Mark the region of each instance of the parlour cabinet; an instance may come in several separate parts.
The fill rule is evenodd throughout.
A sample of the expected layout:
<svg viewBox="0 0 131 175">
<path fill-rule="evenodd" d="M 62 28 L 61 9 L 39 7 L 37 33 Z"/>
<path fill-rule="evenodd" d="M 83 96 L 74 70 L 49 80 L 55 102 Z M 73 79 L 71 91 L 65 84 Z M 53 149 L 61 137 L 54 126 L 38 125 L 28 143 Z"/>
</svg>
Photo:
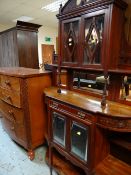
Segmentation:
<svg viewBox="0 0 131 175">
<path fill-rule="evenodd" d="M 18 20 L 16 26 L 0 33 L 0 67 L 22 67 L 35 68 L 39 68 L 38 55 L 38 28 L 42 26 L 40 25 L 35 24 L 19 21 Z"/>
<path fill-rule="evenodd" d="M 26 68 L 20 67 L 15 67 L 11 68 L 1 68 L 0 71 L 0 109 L 2 125 L 5 130 L 10 137 L 16 142 L 22 146 L 28 151 L 28 155 L 31 160 L 34 158 L 34 149 L 45 142 L 45 140 L 47 133 L 47 126 L 46 121 L 47 116 L 45 106 L 43 103 L 43 89 L 51 86 L 51 72 L 47 71 L 41 71 L 37 69 Z"/>
<path fill-rule="evenodd" d="M 117 68 L 119 61 L 119 56 L 121 47 L 120 43 L 123 35 L 124 14 L 127 4 L 123 1 L 119 1 L 115 0 L 111 1 L 107 0 L 91 1 L 93 0 L 85 1 L 72 0 L 68 1 L 64 7 L 60 9 L 60 13 L 56 16 L 59 20 L 59 24 L 60 28 L 59 30 L 60 34 L 60 40 L 59 45 L 60 47 L 59 58 L 61 58 L 61 66 L 72 67 L 78 67 L 82 69 L 87 68 L 101 69 L 106 68 L 114 69 Z"/>
<path fill-rule="evenodd" d="M 114 175 L 118 174 L 127 175 L 131 174 L 130 166 L 127 165 L 124 156 L 128 148 L 131 147 L 131 143 L 127 138 L 131 132 L 131 90 L 130 81 L 131 71 L 130 66 L 120 65 L 124 62 L 122 52 L 123 46 L 122 42 L 124 34 L 125 11 L 128 5 L 122 0 L 69 0 L 64 6 L 60 6 L 59 14 L 56 16 L 59 20 L 59 46 L 58 61 L 53 66 L 53 83 L 55 87 L 48 88 L 44 90 L 48 111 L 48 133 L 49 155 L 50 174 L 52 174 L 52 167 L 54 167 L 55 162 L 52 155 L 57 151 L 69 161 L 69 164 L 72 164 L 83 169 L 86 175 Z M 66 89 L 62 88 L 61 77 L 62 71 L 64 68 L 67 72 L 66 77 Z M 114 144 L 119 144 L 122 151 L 118 152 Z M 117 133 L 121 133 L 126 137 L 118 138 L 121 136 Z M 61 169 L 60 165 L 55 169 Z"/>
<path fill-rule="evenodd" d="M 49 147 L 51 156 L 50 159 L 51 167 L 53 164 L 52 153 L 54 148 L 63 155 L 73 164 L 83 169 L 87 175 L 100 173 L 97 169 L 98 166 L 106 166 L 102 172 L 103 173 L 105 169 L 111 166 L 113 170 L 111 170 L 105 174 L 108 175 L 112 173 L 110 171 L 119 172 L 119 167 L 118 169 L 114 165 L 113 167 L 114 161 L 110 161 L 110 165 L 109 166 L 105 160 L 107 157 L 111 160 L 110 149 L 110 145 L 108 137 L 108 132 L 114 132 L 131 133 L 131 119 L 130 115 L 131 107 L 127 106 L 117 103 L 108 101 L 106 109 L 104 111 L 101 107 L 101 100 L 98 98 L 94 98 L 90 96 L 86 96 L 82 94 L 67 90 L 62 89 L 61 94 L 57 93 L 57 87 L 51 87 L 44 90 L 46 97 L 46 102 L 48 105 L 48 121 Z M 131 167 L 123 163 L 122 167 L 126 166 L 127 170 L 124 173 L 122 169 L 123 175 L 129 175 L 128 172 L 131 172 L 130 168 Z M 118 167 L 122 165 L 118 162 Z M 120 108 L 120 110 L 116 109 Z M 112 175 L 116 175 L 115 173 Z"/>
</svg>

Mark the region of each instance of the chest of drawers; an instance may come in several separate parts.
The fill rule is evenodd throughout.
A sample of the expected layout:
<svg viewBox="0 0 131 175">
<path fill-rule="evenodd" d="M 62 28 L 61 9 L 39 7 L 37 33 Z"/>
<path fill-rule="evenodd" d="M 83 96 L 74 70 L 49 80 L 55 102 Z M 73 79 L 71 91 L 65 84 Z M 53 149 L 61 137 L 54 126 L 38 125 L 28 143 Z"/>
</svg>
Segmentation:
<svg viewBox="0 0 131 175">
<path fill-rule="evenodd" d="M 46 71 L 40 71 L 35 69 L 23 68 L 1 68 L 0 71 L 0 108 L 2 125 L 5 130 L 12 139 L 16 142 L 22 146 L 28 151 L 28 155 L 30 159 L 34 159 L 34 152 L 33 150 L 38 146 L 44 143 L 46 136 L 47 125 L 46 122 L 46 112 L 45 107 L 43 103 L 43 90 L 45 87 L 49 87 L 51 84 L 51 73 Z"/>
</svg>

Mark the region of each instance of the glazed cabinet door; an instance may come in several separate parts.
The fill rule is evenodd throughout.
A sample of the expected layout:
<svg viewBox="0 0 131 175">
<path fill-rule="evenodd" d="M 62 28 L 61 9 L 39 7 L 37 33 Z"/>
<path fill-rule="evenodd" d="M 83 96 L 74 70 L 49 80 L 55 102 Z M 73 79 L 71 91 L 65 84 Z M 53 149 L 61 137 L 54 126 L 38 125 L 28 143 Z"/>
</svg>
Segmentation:
<svg viewBox="0 0 131 175">
<path fill-rule="evenodd" d="M 88 165 L 86 166 L 90 167 L 90 160 L 91 158 L 90 153 L 93 151 L 94 145 L 92 145 L 93 135 L 93 126 L 94 126 L 91 122 L 87 121 L 86 124 L 81 121 L 80 122 L 78 118 L 76 119 L 74 119 L 67 114 L 63 114 L 62 112 L 57 112 L 56 110 L 52 110 L 51 115 L 50 125 L 52 129 L 50 130 L 51 132 L 51 139 L 53 143 L 56 147 L 58 147 L 63 150 L 67 154 L 72 156 L 74 158 L 71 160 L 75 161 L 75 160 L 79 161 L 83 164 Z M 93 155 L 95 153 L 92 153 L 92 157 Z"/>
<path fill-rule="evenodd" d="M 83 125 L 77 122 L 73 121 L 72 120 L 71 129 L 71 153 L 78 158 L 86 162 L 87 162 L 87 158 L 88 144 L 88 135 L 89 135 L 88 131 L 88 127 L 86 127 Z"/>
<path fill-rule="evenodd" d="M 65 147 L 66 133 L 66 121 L 64 116 L 55 112 L 53 112 L 52 116 L 52 120 L 53 124 L 52 122 L 53 134 L 53 141 L 59 145 L 62 145 L 60 146 Z"/>
<path fill-rule="evenodd" d="M 62 64 L 63 66 L 67 66 L 71 67 L 74 66 L 78 66 L 79 62 L 80 53 L 79 50 L 80 46 L 79 42 L 80 32 L 80 25 L 81 21 L 79 17 L 77 18 L 76 18 L 68 20 L 64 20 L 62 23 L 62 40 L 61 44 L 62 46 L 61 50 L 62 56 Z"/>
<path fill-rule="evenodd" d="M 82 46 L 83 46 L 82 50 L 83 54 L 82 58 L 84 58 L 80 61 L 82 61 L 82 67 L 92 67 L 101 68 L 102 66 L 102 57 L 103 45 L 104 27 L 105 15 L 104 10 L 101 11 L 93 13 L 90 13 L 82 16 L 83 27 L 82 32 L 81 41 L 82 39 Z"/>
</svg>

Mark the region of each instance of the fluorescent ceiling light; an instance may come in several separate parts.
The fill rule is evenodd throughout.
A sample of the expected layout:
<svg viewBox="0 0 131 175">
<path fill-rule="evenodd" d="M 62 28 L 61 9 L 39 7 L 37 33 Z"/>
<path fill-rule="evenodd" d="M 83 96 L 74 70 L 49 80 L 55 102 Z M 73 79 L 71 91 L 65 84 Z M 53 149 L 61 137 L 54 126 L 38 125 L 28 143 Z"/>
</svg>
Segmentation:
<svg viewBox="0 0 131 175">
<path fill-rule="evenodd" d="M 45 9 L 51 12 L 55 12 L 59 10 L 60 4 L 64 5 L 67 1 L 68 0 L 58 0 L 56 1 L 41 8 L 41 9 Z"/>
<path fill-rule="evenodd" d="M 22 16 L 18 18 L 13 20 L 13 22 L 21 21 L 28 22 L 32 20 L 33 20 L 33 18 L 26 16 Z"/>
</svg>

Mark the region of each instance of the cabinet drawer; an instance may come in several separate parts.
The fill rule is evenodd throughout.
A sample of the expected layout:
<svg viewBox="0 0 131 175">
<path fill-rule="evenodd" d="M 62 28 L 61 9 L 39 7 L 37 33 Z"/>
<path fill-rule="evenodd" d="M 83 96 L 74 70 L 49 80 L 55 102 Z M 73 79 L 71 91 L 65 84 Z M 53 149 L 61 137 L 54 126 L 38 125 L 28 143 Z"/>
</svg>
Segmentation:
<svg viewBox="0 0 131 175">
<path fill-rule="evenodd" d="M 5 117 L 9 119 L 7 120 L 13 121 L 11 122 L 19 124 L 23 125 L 24 121 L 24 115 L 22 110 L 18 108 L 14 107 L 13 107 L 5 102 L 1 100 L 0 101 L 0 111 L 3 115 L 4 114 Z"/>
<path fill-rule="evenodd" d="M 10 91 L 1 87 L 0 88 L 0 99 L 1 99 L 8 103 L 9 104 L 10 104 L 19 108 L 21 107 L 20 98 L 20 93 L 15 91 Z"/>
<path fill-rule="evenodd" d="M 0 86 L 6 89 L 13 91 L 20 91 L 20 79 L 15 77 L 6 76 L 4 75 L 0 75 Z"/>
<path fill-rule="evenodd" d="M 15 123 L 10 120 L 9 120 L 3 115 L 2 114 L 2 118 L 1 122 L 2 120 L 2 125 L 4 129 L 11 137 L 11 138 L 15 138 L 16 134 L 15 133 Z"/>
<path fill-rule="evenodd" d="M 57 110 L 62 112 L 63 111 L 65 113 L 72 115 L 74 117 L 79 118 L 84 120 L 95 121 L 96 120 L 94 116 L 92 114 L 85 112 L 84 111 L 80 109 L 74 108 L 68 105 L 59 103 L 59 102 L 52 100 L 50 102 L 50 107 Z"/>
<path fill-rule="evenodd" d="M 11 121 L 11 120 L 7 118 L 3 115 L 2 119 L 1 122 L 2 120 L 2 125 L 5 131 L 9 134 L 11 138 L 15 140 L 15 141 L 19 143 L 23 142 L 22 143 L 26 141 L 26 133 L 24 125 L 20 125 Z"/>
</svg>

